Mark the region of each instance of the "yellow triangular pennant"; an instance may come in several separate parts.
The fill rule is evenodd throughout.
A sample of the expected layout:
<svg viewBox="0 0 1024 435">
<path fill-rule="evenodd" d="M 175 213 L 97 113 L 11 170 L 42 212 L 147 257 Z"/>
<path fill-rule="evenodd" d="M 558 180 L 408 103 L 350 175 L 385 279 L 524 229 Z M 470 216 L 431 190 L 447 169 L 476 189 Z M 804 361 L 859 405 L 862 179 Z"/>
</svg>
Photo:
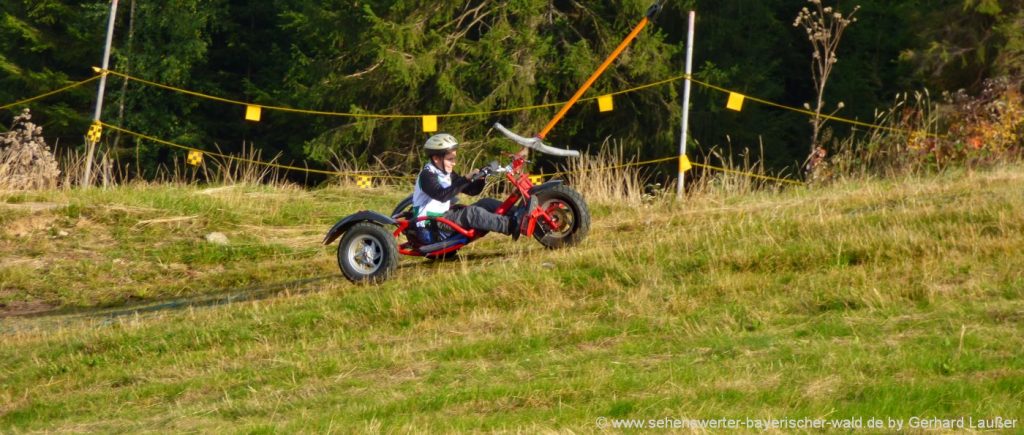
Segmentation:
<svg viewBox="0 0 1024 435">
<path fill-rule="evenodd" d="M 679 173 L 683 173 L 693 168 L 691 163 L 686 155 L 682 155 L 679 159 Z"/>
<path fill-rule="evenodd" d="M 247 105 L 245 119 L 249 121 L 259 122 L 261 119 L 261 106 L 255 105 Z"/>
<path fill-rule="evenodd" d="M 422 128 L 424 132 L 436 132 L 438 129 L 438 125 L 437 116 L 433 115 L 426 115 L 422 117 Z"/>
<path fill-rule="evenodd" d="M 604 95 L 599 97 L 598 98 L 598 104 L 600 112 L 605 112 L 612 111 L 614 108 L 613 99 L 612 95 Z"/>
<path fill-rule="evenodd" d="M 733 92 L 730 92 L 727 105 L 728 109 L 736 111 L 741 111 L 745 96 L 741 94 Z"/>
</svg>

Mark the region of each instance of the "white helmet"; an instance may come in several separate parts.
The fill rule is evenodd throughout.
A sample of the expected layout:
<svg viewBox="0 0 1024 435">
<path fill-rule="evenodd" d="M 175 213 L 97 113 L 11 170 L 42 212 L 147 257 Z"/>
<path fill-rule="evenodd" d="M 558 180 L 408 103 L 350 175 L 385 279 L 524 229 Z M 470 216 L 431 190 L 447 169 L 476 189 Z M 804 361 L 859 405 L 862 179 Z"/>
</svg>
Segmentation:
<svg viewBox="0 0 1024 435">
<path fill-rule="evenodd" d="M 426 141 L 423 147 L 427 151 L 428 155 L 443 154 L 450 150 L 455 149 L 459 143 L 452 135 L 445 133 L 440 133 L 432 136 Z"/>
</svg>

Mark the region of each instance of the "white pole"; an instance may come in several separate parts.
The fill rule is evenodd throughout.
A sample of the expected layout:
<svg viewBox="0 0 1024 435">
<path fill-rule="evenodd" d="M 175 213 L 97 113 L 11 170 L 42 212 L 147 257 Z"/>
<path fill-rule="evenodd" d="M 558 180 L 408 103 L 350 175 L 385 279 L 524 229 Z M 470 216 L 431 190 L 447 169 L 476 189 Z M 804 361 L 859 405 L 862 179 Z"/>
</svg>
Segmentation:
<svg viewBox="0 0 1024 435">
<path fill-rule="evenodd" d="M 684 191 L 685 175 L 681 167 L 682 160 L 686 154 L 686 146 L 688 131 L 688 124 L 689 106 L 691 90 L 691 82 L 690 77 L 692 73 L 692 63 L 694 32 L 695 16 L 695 11 L 690 11 L 688 27 L 686 56 L 685 71 L 687 77 L 684 83 L 684 92 L 682 114 L 682 121 L 680 147 L 679 156 L 680 162 L 680 166 L 678 174 L 677 197 L 682 198 Z"/>
<path fill-rule="evenodd" d="M 107 75 L 105 71 L 108 70 L 110 53 L 118 3 L 118 0 L 112 0 L 109 17 L 104 51 L 102 63 L 103 72 L 101 77 L 97 96 L 97 100 L 93 120 L 95 122 L 100 120 L 103 103 Z M 95 142 L 89 141 L 84 183 L 91 186 L 92 180 L 92 165 L 96 146 Z"/>
</svg>

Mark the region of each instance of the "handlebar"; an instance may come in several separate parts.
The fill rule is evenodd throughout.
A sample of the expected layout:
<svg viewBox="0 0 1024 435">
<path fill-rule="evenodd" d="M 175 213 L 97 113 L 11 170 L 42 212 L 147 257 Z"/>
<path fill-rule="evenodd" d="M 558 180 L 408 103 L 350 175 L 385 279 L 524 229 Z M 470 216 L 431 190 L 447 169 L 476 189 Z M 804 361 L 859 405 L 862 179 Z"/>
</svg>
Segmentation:
<svg viewBox="0 0 1024 435">
<path fill-rule="evenodd" d="M 543 143 L 541 139 L 536 137 L 532 138 L 526 138 L 512 132 L 499 123 L 495 122 L 494 128 L 513 141 L 526 148 L 532 149 L 545 154 L 563 157 L 577 157 L 580 155 L 579 151 L 574 150 L 554 148 Z"/>
</svg>

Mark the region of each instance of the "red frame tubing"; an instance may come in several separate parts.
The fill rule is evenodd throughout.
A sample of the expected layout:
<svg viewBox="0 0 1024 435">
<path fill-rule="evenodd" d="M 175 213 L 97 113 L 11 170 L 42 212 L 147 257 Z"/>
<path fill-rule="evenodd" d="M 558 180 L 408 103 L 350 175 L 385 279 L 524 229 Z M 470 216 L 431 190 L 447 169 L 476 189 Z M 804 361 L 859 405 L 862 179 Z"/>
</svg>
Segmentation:
<svg viewBox="0 0 1024 435">
<path fill-rule="evenodd" d="M 407 248 L 413 244 L 409 240 L 399 246 L 399 253 L 403 255 L 410 256 L 421 256 L 422 254 L 415 250 Z M 410 225 L 410 221 L 406 219 L 401 219 L 397 221 L 398 225 L 396 229 L 392 235 L 397 239 Z"/>
<path fill-rule="evenodd" d="M 399 253 L 403 255 L 410 256 L 423 256 L 423 254 L 422 254 L 417 251 L 411 249 L 399 247 Z M 407 244 L 403 244 L 404 247 Z"/>
<path fill-rule="evenodd" d="M 405 219 L 402 219 L 398 221 L 398 226 L 396 230 L 394 231 L 393 235 L 395 238 L 399 238 L 397 237 L 404 232 L 404 230 L 408 228 L 411 222 Z"/>
<path fill-rule="evenodd" d="M 467 230 L 447 219 L 442 217 L 420 217 L 413 221 L 402 219 L 398 221 L 398 226 L 392 235 L 397 239 L 413 222 L 417 222 L 428 220 L 432 220 L 449 226 L 455 231 L 466 238 L 471 241 L 476 237 L 476 233 L 474 229 Z M 425 256 L 417 250 L 406 248 L 407 245 L 411 246 L 411 242 L 403 243 L 399 248 L 399 253 L 403 255 L 412 256 Z M 442 255 L 446 253 L 451 252 L 465 246 L 465 242 L 439 251 L 429 253 L 429 255 Z"/>
<path fill-rule="evenodd" d="M 495 213 L 503 216 L 507 214 L 518 200 L 522 196 L 517 192 L 513 192 L 498 208 Z"/>
<path fill-rule="evenodd" d="M 533 186 L 527 175 L 519 173 L 524 165 L 523 159 L 517 156 L 513 161 L 513 171 L 505 174 L 511 184 L 516 187 L 517 191 L 512 192 L 508 198 L 498 207 L 495 214 L 506 215 L 520 198 L 529 198 L 529 191 Z"/>
</svg>

